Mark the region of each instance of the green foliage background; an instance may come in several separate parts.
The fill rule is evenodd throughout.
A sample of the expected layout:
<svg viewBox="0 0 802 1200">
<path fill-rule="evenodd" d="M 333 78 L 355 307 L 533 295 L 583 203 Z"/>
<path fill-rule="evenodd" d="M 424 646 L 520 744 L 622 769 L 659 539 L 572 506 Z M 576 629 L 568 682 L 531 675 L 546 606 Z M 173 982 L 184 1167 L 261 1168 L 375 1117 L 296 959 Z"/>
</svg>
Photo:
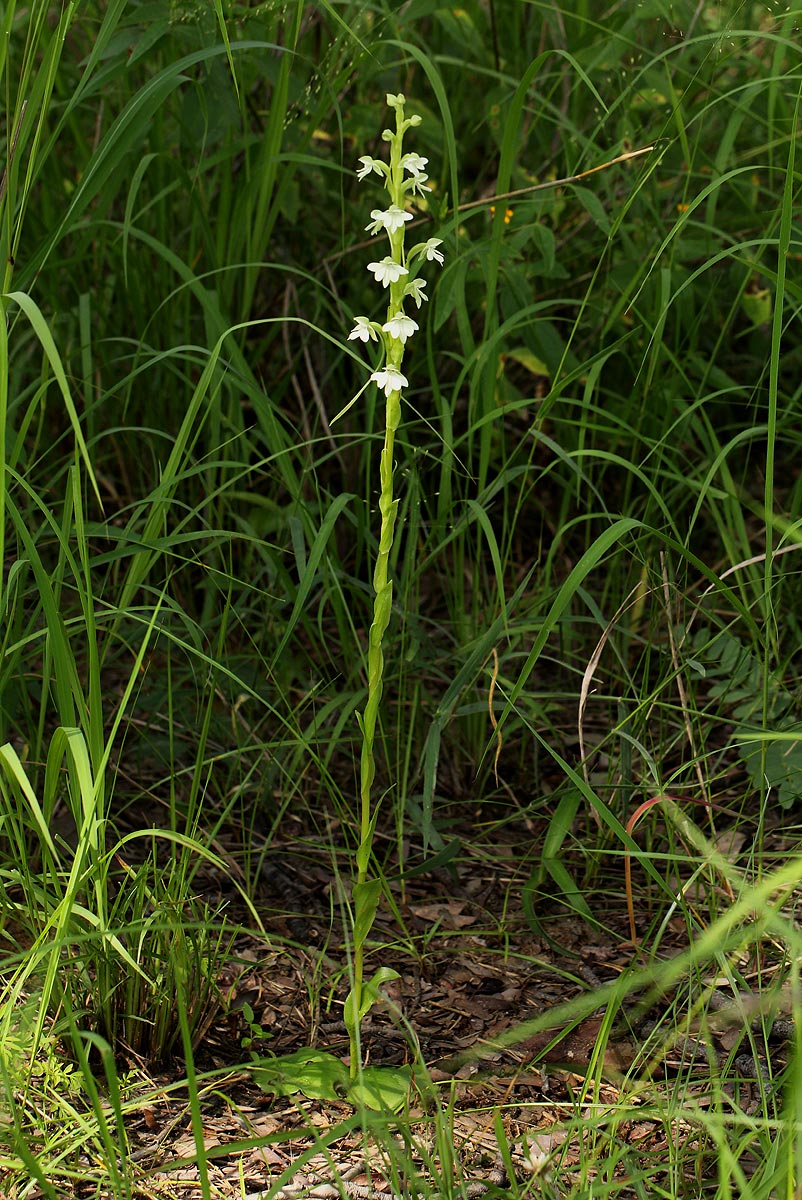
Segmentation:
<svg viewBox="0 0 802 1200">
<path fill-rule="evenodd" d="M 531 813 L 547 832 L 530 863 L 529 904 L 544 888 L 589 917 L 588 899 L 627 840 L 622 828 L 645 793 L 712 803 L 753 832 L 756 860 L 770 813 L 795 814 L 802 788 L 799 731 L 800 400 L 799 11 L 797 3 L 573 2 L 262 3 L 72 2 L 59 9 L 37 1 L 0 8 L 5 105 L 0 253 L 4 269 L 0 410 L 5 443 L 0 711 L 3 870 L 11 1004 L 43 971 L 51 1012 L 79 1001 L 47 961 L 48 944 L 95 946 L 72 957 L 94 1028 L 113 1043 L 152 963 L 131 950 L 130 923 L 144 920 L 165 877 L 179 929 L 200 863 L 217 862 L 218 837 L 236 830 L 246 895 L 274 838 L 321 837 L 351 854 L 358 839 L 356 770 L 370 612 L 381 407 L 371 386 L 335 424 L 372 369 L 346 338 L 356 313 L 378 314 L 364 229 L 372 199 L 353 173 L 359 154 L 380 154 L 386 93 L 402 91 L 423 119 L 414 148 L 429 158 L 431 228 L 448 257 L 404 363 L 410 382 L 395 451 L 401 534 L 394 547 L 395 610 L 388 635 L 379 781 L 387 796 L 375 864 L 388 874 L 466 834 L 466 810 L 483 830 Z M 188 980 L 202 977 L 212 913 L 195 910 L 178 951 L 157 938 L 159 963 L 183 954 Z M 164 830 L 166 850 L 138 854 L 133 893 L 114 891 L 123 848 L 142 843 L 151 820 Z M 645 874 L 657 911 L 672 893 L 661 863 Z M 193 1041 L 171 1007 L 159 1039 Z M 41 959 L 17 953 L 19 923 Z"/>
</svg>

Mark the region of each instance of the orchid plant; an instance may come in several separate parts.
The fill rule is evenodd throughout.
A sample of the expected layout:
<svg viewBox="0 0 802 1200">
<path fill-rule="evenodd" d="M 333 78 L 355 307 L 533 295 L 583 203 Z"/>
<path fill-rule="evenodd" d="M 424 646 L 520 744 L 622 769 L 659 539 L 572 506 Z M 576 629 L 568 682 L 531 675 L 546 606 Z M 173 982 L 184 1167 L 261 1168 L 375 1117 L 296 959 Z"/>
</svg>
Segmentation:
<svg viewBox="0 0 802 1200">
<path fill-rule="evenodd" d="M 384 182 L 390 201 L 386 209 L 373 209 L 367 229 L 372 236 L 385 232 L 389 240 L 389 253 L 381 260 L 368 263 L 368 270 L 389 294 L 386 321 L 380 323 L 358 315 L 348 339 L 380 343 L 384 351 L 384 364 L 369 376 L 386 395 L 385 437 L 380 462 L 380 532 L 373 579 L 374 607 L 368 645 L 368 695 L 360 721 L 362 740 L 360 775 L 360 839 L 356 856 L 357 874 L 352 893 L 353 917 L 353 979 L 343 1015 L 350 1038 L 350 1073 L 354 1078 L 361 1062 L 360 1025 L 379 996 L 379 986 L 398 975 L 389 967 L 381 967 L 368 982 L 364 980 L 364 945 L 374 921 L 380 896 L 381 880 L 370 877 L 370 855 L 379 806 L 372 808 L 372 786 L 375 774 L 374 742 L 383 686 L 383 641 L 391 616 L 393 587 L 388 568 L 394 535 L 398 504 L 393 494 L 394 438 L 401 419 L 401 389 L 409 385 L 402 368 L 406 344 L 420 327 L 405 310 L 405 305 L 415 305 L 418 310 L 427 299 L 425 280 L 417 278 L 417 269 L 427 261 L 443 262 L 440 239 L 431 238 L 405 250 L 405 227 L 414 217 L 407 207 L 416 195 L 423 196 L 428 190 L 425 158 L 403 150 L 404 134 L 422 121 L 419 115 L 404 117 L 405 95 L 387 94 L 387 104 L 395 113 L 395 130 L 384 130 L 382 137 L 390 146 L 389 162 L 362 155 L 356 175 L 362 180 L 376 174 Z"/>
</svg>

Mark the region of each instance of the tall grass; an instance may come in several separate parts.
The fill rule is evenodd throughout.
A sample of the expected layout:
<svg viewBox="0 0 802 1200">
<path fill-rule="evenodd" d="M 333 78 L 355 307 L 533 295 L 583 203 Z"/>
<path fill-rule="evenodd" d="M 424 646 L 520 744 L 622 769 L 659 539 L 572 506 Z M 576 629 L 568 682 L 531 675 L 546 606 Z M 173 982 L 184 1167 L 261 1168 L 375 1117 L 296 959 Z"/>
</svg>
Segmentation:
<svg viewBox="0 0 802 1200">
<path fill-rule="evenodd" d="M 799 5 L 725 3 L 557 4 L 173 4 L 157 11 L 130 1 L 34 4 L 2 9 L 3 181 L 0 185 L 0 419 L 5 449 L 0 504 L 0 870 L 2 877 L 3 1170 L 54 1195 L 90 1146 L 117 1195 L 131 1189 L 117 1163 L 129 1099 L 115 1087 L 117 1051 L 185 1063 L 185 1076 L 219 1000 L 215 983 L 232 935 L 208 882 L 234 870 L 246 895 L 257 883 L 266 840 L 337 835 L 351 858 L 359 842 L 357 713 L 366 705 L 366 672 L 381 424 L 373 386 L 332 426 L 366 381 L 365 366 L 346 343 L 356 313 L 374 313 L 354 166 L 359 153 L 380 154 L 386 92 L 413 95 L 424 119 L 415 149 L 440 173 L 418 229 L 446 228 L 447 263 L 407 354 L 410 387 L 394 450 L 404 528 L 388 563 L 395 585 L 375 754 L 386 822 L 370 865 L 377 878 L 404 877 L 408 856 L 458 856 L 467 812 L 500 828 L 525 816 L 539 829 L 520 903 L 538 925 L 546 897 L 592 923 L 600 896 L 623 898 L 627 854 L 638 899 L 639 970 L 610 998 L 611 1014 L 633 989 L 672 987 L 680 976 L 657 962 L 671 920 L 683 918 L 692 948 L 680 963 L 705 989 L 711 969 L 738 982 L 740 956 L 769 936 L 793 962 L 799 938 L 777 901 L 793 898 L 797 842 L 779 862 L 766 830 L 791 818 L 802 791 L 799 674 L 800 446 L 798 224 Z M 765 1197 L 798 1184 L 798 1088 L 743 1120 L 720 1085 L 718 1107 L 692 1113 L 707 1137 L 686 1146 L 658 1187 L 689 1195 L 688 1172 L 718 1164 L 711 1192 Z M 599 1163 L 613 1173 L 614 1125 L 643 1101 L 634 1081 L 617 1115 L 602 1115 L 579 1176 L 550 1167 L 554 1190 L 589 1195 Z M 681 1090 L 648 1102 L 669 1131 L 689 1113 Z M 747 834 L 750 856 L 733 867 L 716 839 L 729 824 Z M 742 1163 L 748 1137 L 761 1144 L 761 1165 L 747 1179 Z M 448 1106 L 437 1108 L 437 1137 L 448 1143 Z M 644 799 L 657 800 L 634 826 L 628 823 Z M 191 1111 L 202 1155 L 198 1093 Z"/>
</svg>

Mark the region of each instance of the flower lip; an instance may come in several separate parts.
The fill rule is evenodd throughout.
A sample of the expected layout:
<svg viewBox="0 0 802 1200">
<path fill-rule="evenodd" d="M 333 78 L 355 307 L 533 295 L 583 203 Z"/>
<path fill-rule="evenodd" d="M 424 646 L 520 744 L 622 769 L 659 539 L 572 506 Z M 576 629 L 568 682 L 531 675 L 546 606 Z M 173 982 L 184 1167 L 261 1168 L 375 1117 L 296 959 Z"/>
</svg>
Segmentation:
<svg viewBox="0 0 802 1200">
<path fill-rule="evenodd" d="M 403 344 L 417 331 L 419 327 L 417 323 L 400 311 L 392 317 L 382 326 L 382 330 L 390 334 L 390 336 L 398 340 Z"/>
<path fill-rule="evenodd" d="M 364 228 L 373 235 L 383 229 L 391 234 L 403 228 L 405 222 L 413 220 L 413 214 L 407 212 L 395 204 L 391 204 L 388 210 L 373 209 L 371 213 L 372 223 Z"/>
<path fill-rule="evenodd" d="M 404 295 L 411 297 L 419 309 L 423 301 L 428 301 L 428 296 L 425 294 L 426 280 L 415 278 L 405 286 Z"/>
<path fill-rule="evenodd" d="M 374 274 L 376 280 L 386 287 L 395 282 L 404 275 L 408 275 L 408 270 L 389 256 L 387 256 L 380 262 L 375 262 L 369 263 L 367 269 Z"/>
<path fill-rule="evenodd" d="M 403 387 L 408 386 L 408 381 L 404 375 L 395 367 L 388 365 L 383 369 L 372 373 L 369 380 L 376 382 L 380 389 L 383 389 L 387 398 L 393 391 L 398 391 Z"/>
<path fill-rule="evenodd" d="M 370 340 L 379 340 L 373 324 L 368 317 L 362 316 L 356 316 L 354 326 L 348 336 L 348 340 L 358 339 L 366 343 Z"/>
<path fill-rule="evenodd" d="M 422 196 L 427 192 L 431 192 L 432 188 L 425 181 L 429 178 L 424 172 L 413 176 L 403 184 L 404 190 Z"/>
<path fill-rule="evenodd" d="M 423 174 L 425 168 L 428 163 L 428 158 L 422 157 L 415 153 L 408 153 L 403 156 L 400 161 L 400 165 L 412 175 L 417 176 Z"/>
<path fill-rule="evenodd" d="M 385 170 L 385 165 L 381 160 L 377 160 L 368 155 L 360 156 L 358 161 L 362 165 L 357 168 L 356 174 L 358 179 L 364 179 L 373 172 L 380 176 L 384 174 Z"/>
<path fill-rule="evenodd" d="M 423 253 L 425 254 L 427 261 L 435 261 L 441 264 L 444 262 L 444 255 L 436 249 L 442 244 L 442 239 L 434 238 L 430 238 L 425 244 L 423 248 Z"/>
</svg>

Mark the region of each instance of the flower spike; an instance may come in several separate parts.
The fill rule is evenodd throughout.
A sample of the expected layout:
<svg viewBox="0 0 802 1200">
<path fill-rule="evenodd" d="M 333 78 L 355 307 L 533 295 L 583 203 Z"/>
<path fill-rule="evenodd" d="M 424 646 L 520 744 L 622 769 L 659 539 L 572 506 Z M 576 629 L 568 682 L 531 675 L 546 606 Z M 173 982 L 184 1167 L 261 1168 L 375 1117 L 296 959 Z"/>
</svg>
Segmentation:
<svg viewBox="0 0 802 1200">
<path fill-rule="evenodd" d="M 350 1072 L 353 1080 L 360 1069 L 360 1029 L 378 994 L 378 984 L 397 976 L 390 967 L 381 967 L 369 982 L 364 979 L 365 962 L 364 947 L 374 920 L 380 894 L 379 881 L 370 875 L 373 839 L 377 815 L 371 802 L 375 769 L 374 745 L 383 688 L 383 641 L 393 610 L 393 586 L 389 568 L 399 504 L 394 497 L 394 443 L 402 412 L 401 392 L 410 382 L 401 370 L 407 342 L 418 332 L 419 324 L 403 312 L 407 297 L 419 308 L 426 299 L 425 280 L 410 276 L 410 263 L 443 262 L 442 241 L 433 237 L 405 252 L 405 230 L 414 215 L 406 210 L 410 197 L 430 191 L 425 170 L 429 160 L 415 153 L 402 153 L 405 132 L 421 123 L 418 114 L 405 118 L 405 95 L 387 93 L 387 104 L 395 113 L 395 129 L 386 129 L 381 137 L 389 144 L 389 163 L 362 155 L 356 174 L 361 181 L 374 173 L 382 178 L 390 199 L 386 208 L 374 208 L 367 230 L 374 236 L 384 231 L 389 241 L 389 252 L 383 259 L 369 263 L 367 269 L 388 293 L 387 317 L 383 325 L 364 316 L 356 316 L 348 339 L 382 344 L 383 362 L 369 377 L 385 395 L 385 432 L 379 467 L 381 525 L 373 574 L 374 601 L 372 622 L 367 642 L 367 698 L 359 723 L 362 736 L 359 796 L 360 824 L 352 898 L 352 930 L 351 989 L 345 1002 L 343 1015 L 350 1041 Z"/>
</svg>

